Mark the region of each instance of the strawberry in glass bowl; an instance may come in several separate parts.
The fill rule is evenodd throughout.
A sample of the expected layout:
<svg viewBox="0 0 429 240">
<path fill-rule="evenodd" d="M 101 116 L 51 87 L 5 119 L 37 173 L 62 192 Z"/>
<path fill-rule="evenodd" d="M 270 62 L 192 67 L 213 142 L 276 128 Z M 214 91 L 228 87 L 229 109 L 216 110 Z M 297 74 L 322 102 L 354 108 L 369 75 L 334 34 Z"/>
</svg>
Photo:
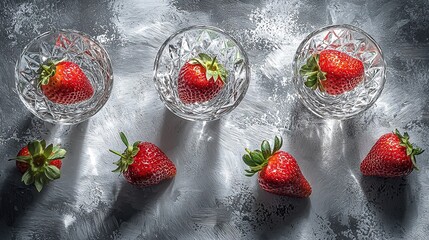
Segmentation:
<svg viewBox="0 0 429 240">
<path fill-rule="evenodd" d="M 195 121 L 209 121 L 218 119 L 232 111 L 243 99 L 249 85 L 250 73 L 248 58 L 241 44 L 223 31 L 217 28 L 209 26 L 194 26 L 177 31 L 166 40 L 159 50 L 154 65 L 154 83 L 161 100 L 170 111 L 182 118 Z"/>
<path fill-rule="evenodd" d="M 293 65 L 294 75 L 294 84 L 301 102 L 312 112 L 319 117 L 331 119 L 345 119 L 353 117 L 371 107 L 378 98 L 383 89 L 386 76 L 386 64 L 380 47 L 372 37 L 359 28 L 349 25 L 333 25 L 314 31 L 302 41 L 296 52 Z"/>
<path fill-rule="evenodd" d="M 109 99 L 113 84 L 113 73 L 110 59 L 105 49 L 94 39 L 84 33 L 73 30 L 54 30 L 42 34 L 31 41 L 23 50 L 17 62 L 15 70 L 15 82 L 17 91 L 21 100 L 30 112 L 41 119 L 51 123 L 74 124 L 84 121 L 98 112 Z"/>
</svg>

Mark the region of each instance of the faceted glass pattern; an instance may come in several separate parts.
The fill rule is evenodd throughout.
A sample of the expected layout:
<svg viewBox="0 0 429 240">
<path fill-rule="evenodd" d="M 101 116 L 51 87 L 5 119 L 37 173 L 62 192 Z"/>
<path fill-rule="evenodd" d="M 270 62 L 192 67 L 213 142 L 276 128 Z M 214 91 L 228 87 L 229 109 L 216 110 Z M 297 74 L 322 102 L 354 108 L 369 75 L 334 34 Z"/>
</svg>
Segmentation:
<svg viewBox="0 0 429 240">
<path fill-rule="evenodd" d="M 233 110 L 240 102 L 248 89 L 250 74 L 247 55 L 240 44 L 221 30 L 213 27 L 203 26 L 195 26 L 178 31 L 167 39 L 160 49 L 155 60 L 154 69 L 154 82 L 161 99 L 169 110 L 181 117 L 190 120 L 199 120 L 208 121 L 217 119 Z M 189 104 L 183 103 L 179 98 L 177 89 L 179 72 L 182 66 L 190 59 L 195 57 L 200 53 L 205 53 L 211 56 L 216 56 L 219 63 L 223 65 L 228 72 L 226 83 L 216 97 L 209 101 L 201 103 Z"/>
<path fill-rule="evenodd" d="M 307 108 L 319 117 L 337 119 L 344 119 L 349 118 L 369 108 L 377 99 L 381 93 L 385 82 L 385 76 L 386 66 L 381 49 L 372 37 L 360 29 L 349 25 L 336 25 L 323 28 L 312 33 L 302 41 L 296 53 L 293 66 L 294 70 L 294 84 L 299 94 L 299 98 Z M 346 53 L 362 61 L 364 65 L 365 71 L 364 80 L 354 89 L 348 92 L 338 95 L 330 95 L 319 90 L 312 90 L 304 85 L 305 79 L 299 73 L 300 68 L 305 64 L 307 59 L 313 54 L 319 53 L 325 49 L 335 49 Z"/>
<path fill-rule="evenodd" d="M 100 110 L 109 98 L 113 83 L 113 76 L 111 64 L 109 57 L 107 53 L 100 44 L 86 34 L 71 30 L 60 30 L 45 33 L 31 41 L 24 49 L 16 65 L 15 73 L 16 87 L 21 100 L 30 111 L 38 117 L 45 121 L 53 123 L 74 124 L 81 122 L 90 117 Z M 39 67 L 49 59 L 69 61 L 73 62 L 79 66 L 88 78 L 94 90 L 94 95 L 89 99 L 79 103 L 68 105 L 59 104 L 52 102 L 44 96 L 38 83 L 39 73 Z"/>
</svg>

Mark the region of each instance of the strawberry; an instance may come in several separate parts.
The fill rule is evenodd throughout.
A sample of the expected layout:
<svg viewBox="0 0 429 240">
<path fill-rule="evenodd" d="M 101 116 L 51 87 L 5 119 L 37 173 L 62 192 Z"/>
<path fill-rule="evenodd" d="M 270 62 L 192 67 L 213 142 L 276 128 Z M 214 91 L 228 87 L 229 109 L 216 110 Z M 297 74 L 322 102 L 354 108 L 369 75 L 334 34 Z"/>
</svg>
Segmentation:
<svg viewBox="0 0 429 240">
<path fill-rule="evenodd" d="M 17 157 L 10 160 L 16 160 L 16 166 L 19 172 L 23 173 L 22 180 L 26 185 L 34 184 L 36 188 L 40 193 L 44 185 L 50 181 L 60 178 L 60 171 L 62 164 L 61 159 L 65 158 L 66 150 L 60 148 L 60 146 L 53 146 L 51 143 L 47 148 L 45 140 L 39 141 L 36 140 L 29 143 L 19 151 Z"/>
<path fill-rule="evenodd" d="M 274 147 L 272 151 L 268 141 L 264 140 L 261 145 L 261 150 L 249 151 L 251 150 L 246 149 L 247 154 L 243 155 L 243 161 L 248 165 L 250 169 L 246 171 L 246 176 L 252 176 L 259 171 L 259 176 L 258 180 L 261 188 L 268 192 L 279 195 L 302 198 L 308 197 L 311 194 L 312 190 L 310 185 L 303 175 L 294 157 L 288 153 L 280 150 L 283 140 L 276 136 L 274 142 Z"/>
<path fill-rule="evenodd" d="M 409 142 L 409 135 L 405 132 L 403 136 L 396 128 L 395 133 L 389 133 L 385 134 L 379 138 L 361 164 L 360 169 L 363 174 L 368 176 L 391 177 L 405 176 L 411 173 L 413 169 L 417 169 L 415 156 L 420 154 L 425 151 Z"/>
<path fill-rule="evenodd" d="M 200 53 L 197 58 L 194 58 L 185 63 L 180 70 L 178 80 L 178 95 L 182 102 L 188 104 L 205 102 L 214 98 L 221 90 L 226 82 L 227 72 L 221 64 L 217 62 L 216 57 L 212 59 L 208 54 Z"/>
<path fill-rule="evenodd" d="M 318 87 L 320 91 L 324 91 L 331 95 L 338 95 L 354 89 L 364 78 L 364 66 L 362 61 L 342 52 L 335 50 L 322 50 L 319 54 L 315 54 L 308 58 L 307 63 L 301 67 L 300 74 L 307 77 L 306 86 L 314 90 Z"/>
<path fill-rule="evenodd" d="M 43 93 L 52 102 L 60 104 L 71 104 L 78 103 L 91 98 L 94 94 L 94 90 L 90 82 L 80 67 L 75 63 L 67 61 L 48 61 L 47 64 L 42 65 L 39 71 L 40 73 L 40 77 L 39 81 Z"/>
<path fill-rule="evenodd" d="M 164 180 L 173 178 L 176 174 L 176 168 L 173 162 L 155 145 L 151 143 L 136 141 L 133 145 L 129 145 L 128 141 L 124 133 L 120 132 L 121 139 L 126 146 L 125 150 L 122 154 L 113 150 L 109 150 L 113 153 L 121 157 L 120 160 L 114 163 L 118 166 L 113 172 L 118 172 L 123 173 L 123 175 L 128 182 L 139 187 L 145 187 L 155 185 Z"/>
</svg>

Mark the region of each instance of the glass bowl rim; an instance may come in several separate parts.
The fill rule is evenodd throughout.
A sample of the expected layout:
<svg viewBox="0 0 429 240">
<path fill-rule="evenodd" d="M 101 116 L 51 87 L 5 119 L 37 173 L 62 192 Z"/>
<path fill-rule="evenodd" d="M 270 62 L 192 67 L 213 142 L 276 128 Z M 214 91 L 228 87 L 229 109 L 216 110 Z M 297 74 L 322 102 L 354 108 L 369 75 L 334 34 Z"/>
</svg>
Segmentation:
<svg viewBox="0 0 429 240">
<path fill-rule="evenodd" d="M 104 47 L 97 40 L 91 36 L 83 32 L 77 30 L 71 29 L 65 29 L 59 28 L 61 29 L 52 29 L 42 33 L 38 35 L 25 45 L 20 54 L 18 60 L 15 65 L 15 88 L 19 97 L 21 101 L 31 113 L 43 121 L 55 124 L 74 125 L 85 121 L 100 111 L 107 102 L 110 97 L 112 90 L 114 81 L 114 77 L 112 65 L 110 57 L 108 53 Z M 33 44 L 42 38 L 55 33 L 62 33 L 60 32 L 69 33 L 74 33 L 87 38 L 91 40 L 96 46 L 100 48 L 103 54 L 106 58 L 111 74 L 110 79 L 112 83 L 110 87 L 107 89 L 108 95 L 102 99 L 104 99 L 101 106 L 95 112 L 89 116 L 79 121 L 65 121 L 59 120 L 43 119 L 39 116 L 38 112 L 33 109 L 27 102 L 19 92 L 18 86 L 20 77 L 19 76 L 19 67 L 22 59 L 24 55 Z"/>
<path fill-rule="evenodd" d="M 187 120 L 194 121 L 212 121 L 216 120 L 230 112 L 237 107 L 242 100 L 246 94 L 250 83 L 250 65 L 247 53 L 239 42 L 223 30 L 217 27 L 208 25 L 193 25 L 181 29 L 175 32 L 168 37 L 163 43 L 159 49 L 156 56 L 154 61 L 153 74 L 153 79 L 156 90 L 164 105 L 167 109 L 176 115 Z M 249 83 L 246 86 L 244 90 L 240 95 L 235 102 L 237 105 L 229 110 L 224 112 L 221 116 L 213 118 L 209 118 L 199 119 L 190 117 L 185 114 L 175 112 L 166 102 L 165 98 L 160 92 L 157 82 L 157 74 L 159 66 L 159 60 L 161 56 L 169 42 L 177 36 L 185 32 L 192 30 L 197 30 L 199 29 L 204 30 L 208 29 L 221 34 L 225 36 L 230 40 L 234 42 L 239 49 L 243 56 L 244 60 L 244 65 L 246 69 L 246 78 Z"/>
<path fill-rule="evenodd" d="M 307 106 L 302 96 L 298 93 L 298 97 L 303 105 L 314 114 L 319 117 L 326 119 L 330 119 L 343 120 L 352 118 L 357 115 L 362 113 L 368 109 L 374 104 L 381 94 L 384 89 L 384 87 L 386 80 L 386 76 L 387 66 L 382 49 L 380 47 L 373 37 L 360 28 L 349 24 L 337 24 L 333 25 L 328 25 L 313 31 L 306 36 L 301 42 L 297 49 L 294 57 L 292 66 L 293 68 L 293 79 L 296 91 L 297 91 L 297 87 L 295 83 L 298 82 L 298 78 L 300 78 L 299 73 L 297 69 L 298 59 L 299 54 L 302 50 L 304 46 L 311 38 L 320 33 L 333 28 L 340 28 L 349 29 L 357 32 L 363 35 L 371 41 L 374 45 L 379 53 L 381 57 L 382 64 L 384 67 L 382 74 L 382 80 L 379 89 L 381 89 L 376 95 L 363 109 L 358 112 L 341 117 L 333 116 L 325 116 Z"/>
</svg>

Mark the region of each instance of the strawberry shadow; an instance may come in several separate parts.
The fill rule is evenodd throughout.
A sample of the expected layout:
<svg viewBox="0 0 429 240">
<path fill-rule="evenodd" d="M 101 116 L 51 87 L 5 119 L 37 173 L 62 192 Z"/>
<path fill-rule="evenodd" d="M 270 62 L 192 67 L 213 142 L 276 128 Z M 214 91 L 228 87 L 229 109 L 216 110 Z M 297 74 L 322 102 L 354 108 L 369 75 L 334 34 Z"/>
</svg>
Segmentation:
<svg viewBox="0 0 429 240">
<path fill-rule="evenodd" d="M 310 198 L 295 198 L 284 196 L 280 196 L 266 192 L 259 187 L 256 193 L 255 200 L 252 207 L 253 211 L 248 214 L 246 219 L 253 228 L 252 230 L 258 233 L 258 237 L 261 239 L 277 239 L 282 237 L 286 233 L 291 233 L 300 228 L 299 225 L 304 224 L 309 215 L 311 206 L 311 202 Z"/>
<path fill-rule="evenodd" d="M 32 203 L 37 202 L 37 200 L 43 192 L 39 193 L 34 189 L 34 186 L 28 186 L 24 185 L 21 181 L 21 175 L 16 169 L 14 163 L 13 166 L 5 169 L 5 172 L 8 172 L 5 177 L 7 180 L 3 182 L 3 185 L 0 191 L 0 220 L 4 220 L 7 226 L 14 226 L 16 222 L 19 222 L 19 218 L 23 216 L 27 211 L 31 207 Z"/>
<path fill-rule="evenodd" d="M 129 183 L 124 179 L 122 175 L 118 176 L 115 183 L 111 188 L 111 192 L 110 196 L 114 197 L 113 203 L 104 203 L 96 208 L 97 212 L 86 213 L 81 215 L 82 223 L 75 223 L 74 228 L 78 229 L 85 226 L 88 222 L 96 224 L 96 230 L 87 233 L 87 237 L 91 237 L 99 239 L 108 239 L 117 232 L 127 223 L 137 224 L 141 226 L 142 235 L 153 232 L 163 234 L 157 230 L 159 226 L 155 224 L 158 222 L 159 210 L 164 214 L 163 210 L 168 209 L 177 194 L 173 189 L 177 178 L 180 178 L 183 173 L 183 163 L 176 157 L 186 143 L 192 122 L 183 119 L 178 117 L 165 108 L 160 125 L 159 138 L 153 141 L 174 163 L 177 169 L 177 173 L 176 177 L 170 180 L 166 180 L 155 186 L 140 188 Z M 180 214 L 181 209 L 178 209 L 168 214 Z M 94 220 L 94 215 L 100 215 L 96 218 L 101 218 L 101 221 Z M 79 232 L 72 232 L 71 235 L 79 236 Z M 145 138 L 140 140 L 146 141 Z M 113 176 L 117 174 L 111 173 Z"/>
<path fill-rule="evenodd" d="M 413 195 L 410 189 L 410 181 L 407 177 L 391 178 L 386 178 L 366 176 L 361 176 L 360 181 L 361 187 L 365 195 L 368 205 L 375 213 L 380 215 L 380 221 L 382 221 L 385 227 L 392 231 L 397 230 L 399 227 L 407 229 L 406 225 L 407 223 L 407 216 L 413 216 L 417 215 L 417 209 Z"/>
<path fill-rule="evenodd" d="M 14 153 L 3 157 L 3 179 L 6 179 L 1 183 L 0 192 L 0 221 L 4 221 L 7 226 L 15 226 L 21 217 L 26 214 L 27 210 L 31 207 L 32 203 L 36 202 L 44 192 L 38 193 L 32 185 L 27 186 L 21 181 L 22 175 L 16 170 L 15 161 L 8 161 L 9 158 L 13 158 L 20 149 L 28 143 L 20 139 L 26 136 L 16 136 L 21 140 L 15 141 L 7 141 L 2 147 L 1 152 L 7 154 Z M 22 133 L 34 127 L 36 123 L 34 122 L 39 120 L 33 115 L 28 116 L 17 121 L 16 130 L 18 133 Z"/>
<path fill-rule="evenodd" d="M 78 128 L 82 128 L 84 133 L 87 126 L 87 121 L 78 125 L 70 126 L 49 124 L 45 123 L 43 128 L 48 134 L 42 134 L 44 139 L 55 144 L 59 144 L 55 140 L 60 138 L 62 147 L 67 149 L 68 153 L 63 161 L 61 170 L 62 174 L 61 178 L 49 183 L 43 188 L 41 192 L 37 192 L 33 186 L 26 186 L 20 182 L 21 175 L 16 171 L 14 164 L 10 168 L 8 179 L 11 181 L 5 188 L 1 190 L 1 207 L 6 210 L 1 212 L 5 214 L 6 224 L 12 227 L 12 230 L 18 238 L 22 237 L 19 226 L 24 226 L 42 239 L 52 237 L 57 239 L 61 238 L 60 232 L 56 233 L 50 233 L 38 230 L 42 227 L 40 219 L 50 215 L 50 226 L 61 230 L 65 224 L 61 221 L 63 209 L 70 205 L 75 195 L 70 189 L 70 186 L 75 184 L 76 181 L 70 180 L 70 175 L 77 175 L 77 171 L 70 167 L 70 165 L 76 165 L 77 161 L 72 160 L 71 152 L 75 152 L 82 147 L 81 142 L 76 134 Z M 75 139 L 77 143 L 71 146 L 71 139 Z"/>
<path fill-rule="evenodd" d="M 132 222 L 141 225 L 142 233 L 145 231 L 144 227 L 148 227 L 156 228 L 155 223 L 159 220 L 155 218 L 151 219 L 151 223 L 146 222 L 146 220 L 151 218 L 140 216 L 151 216 L 155 215 L 158 209 L 167 204 L 170 198 L 163 198 L 163 194 L 170 194 L 174 179 L 164 181 L 155 186 L 144 188 L 139 188 L 129 183 L 121 176 L 121 182 L 119 188 L 113 187 L 112 193 L 113 191 L 115 198 L 113 205 L 102 207 L 100 208 L 106 211 L 101 222 L 97 221 L 95 222 L 101 226 L 96 226 L 97 231 L 92 231 L 91 234 L 96 234 L 92 237 L 99 239 L 109 239 L 114 233 L 119 231 L 122 224 L 124 224 Z M 93 220 L 92 214 L 80 216 L 84 219 L 82 225 Z M 79 230 L 79 225 L 75 227 Z"/>
</svg>

